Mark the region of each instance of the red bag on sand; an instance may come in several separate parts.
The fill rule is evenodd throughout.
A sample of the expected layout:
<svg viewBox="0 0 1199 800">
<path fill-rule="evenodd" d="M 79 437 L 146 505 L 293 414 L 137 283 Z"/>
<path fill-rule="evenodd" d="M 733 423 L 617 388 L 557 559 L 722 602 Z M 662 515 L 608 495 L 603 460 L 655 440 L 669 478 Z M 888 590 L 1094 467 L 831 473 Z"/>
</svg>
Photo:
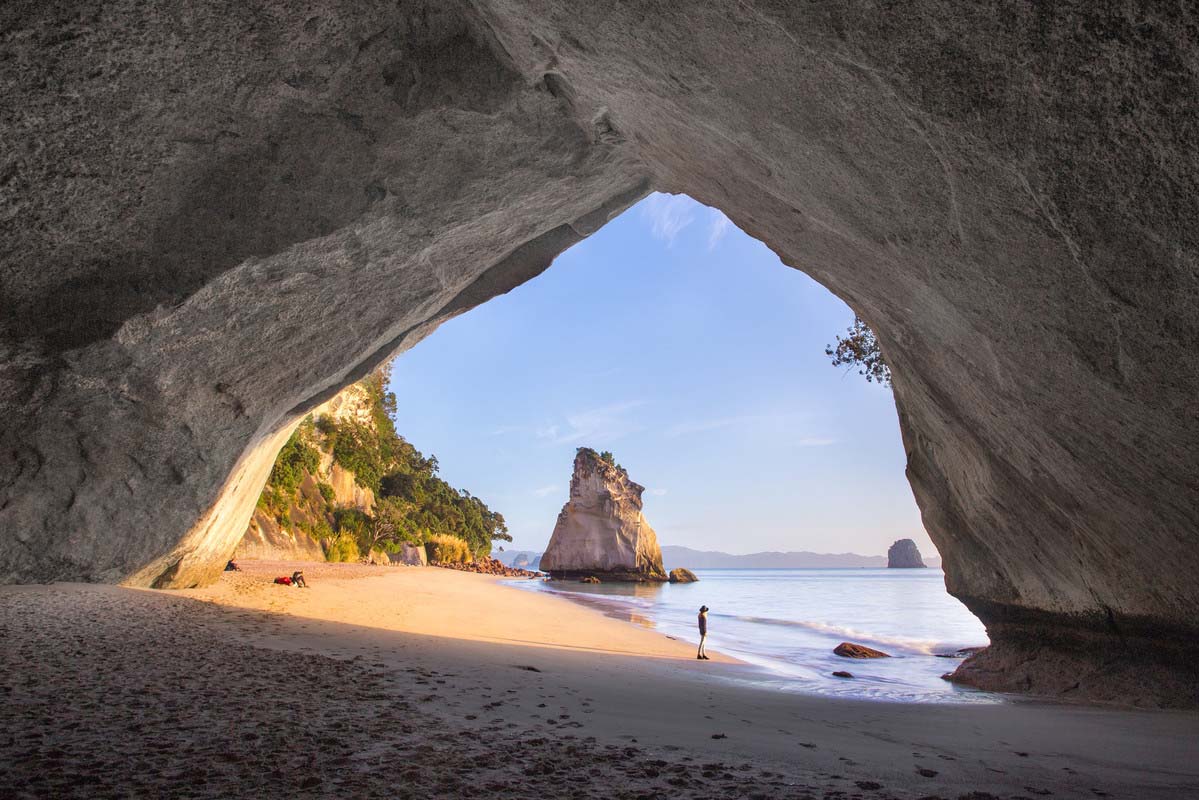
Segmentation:
<svg viewBox="0 0 1199 800">
<path fill-rule="evenodd" d="M 274 583 L 282 585 L 291 585 L 292 581 L 290 577 L 286 576 L 281 577 L 274 578 Z"/>
</svg>

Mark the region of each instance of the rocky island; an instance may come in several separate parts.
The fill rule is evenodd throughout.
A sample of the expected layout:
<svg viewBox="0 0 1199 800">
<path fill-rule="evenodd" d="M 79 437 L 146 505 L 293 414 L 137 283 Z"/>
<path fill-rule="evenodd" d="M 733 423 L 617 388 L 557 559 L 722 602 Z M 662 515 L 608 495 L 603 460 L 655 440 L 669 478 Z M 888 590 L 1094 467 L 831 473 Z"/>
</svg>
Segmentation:
<svg viewBox="0 0 1199 800">
<path fill-rule="evenodd" d="M 916 544 L 912 539 L 899 539 L 888 550 L 888 568 L 926 568 Z"/>
<path fill-rule="evenodd" d="M 615 462 L 610 453 L 599 453 L 586 447 L 577 449 L 568 501 L 560 512 L 548 546 L 540 561 L 540 569 L 555 578 L 575 578 L 596 577 L 603 581 L 666 581 L 668 577 L 664 570 L 661 551 L 656 534 L 642 513 L 642 495 L 644 487 L 630 480 L 627 471 Z"/>
</svg>

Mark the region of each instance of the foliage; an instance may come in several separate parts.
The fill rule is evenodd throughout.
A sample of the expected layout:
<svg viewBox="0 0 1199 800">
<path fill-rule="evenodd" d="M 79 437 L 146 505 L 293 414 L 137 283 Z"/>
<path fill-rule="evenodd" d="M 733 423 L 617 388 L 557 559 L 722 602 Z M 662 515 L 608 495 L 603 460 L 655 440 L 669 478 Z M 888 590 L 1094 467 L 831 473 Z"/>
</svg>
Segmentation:
<svg viewBox="0 0 1199 800">
<path fill-rule="evenodd" d="M 347 533 L 341 533 L 331 539 L 326 554 L 326 560 L 330 562 L 357 562 L 360 557 L 360 551 L 354 537 Z"/>
<path fill-rule="evenodd" d="M 388 390 L 383 369 L 358 384 L 365 393 L 368 421 L 327 417 L 305 420 L 282 449 L 257 507 L 290 529 L 295 516 L 300 529 L 308 531 L 316 538 L 336 538 L 342 550 L 348 549 L 347 538 L 360 553 L 375 549 L 395 552 L 403 542 L 419 543 L 429 541 L 435 533 L 450 535 L 464 542 L 468 553 L 489 554 L 494 540 L 512 541 L 503 516 L 466 491 L 457 490 L 437 475 L 439 464 L 434 456 L 426 457 L 396 432 L 393 420 L 397 406 L 396 395 Z M 297 491 L 306 475 L 318 475 L 321 455 L 317 447 L 327 449 L 337 464 L 353 473 L 357 484 L 375 493 L 376 503 L 372 515 L 353 509 L 335 509 L 334 489 L 319 479 L 316 484 L 320 498 Z"/>
<path fill-rule="evenodd" d="M 364 531 L 367 549 L 378 549 L 388 552 L 397 552 L 403 542 L 414 543 L 421 541 L 422 533 L 412 522 L 411 515 L 414 510 L 413 504 L 394 496 L 384 496 L 377 502 L 373 515 Z"/>
<path fill-rule="evenodd" d="M 471 547 L 464 539 L 448 534 L 435 534 L 430 536 L 426 544 L 430 561 L 436 563 L 465 563 L 474 559 Z"/>
<path fill-rule="evenodd" d="M 378 500 L 373 521 L 364 529 L 355 529 L 359 544 L 364 550 L 372 546 L 395 551 L 401 543 L 426 541 L 432 532 L 448 533 L 466 541 L 472 552 L 490 553 L 493 540 L 512 541 L 503 516 L 466 491 L 457 490 L 437 475 L 439 464 L 434 456 L 426 457 L 396 432 L 390 418 L 396 403 L 394 394 L 385 391 L 382 376 L 376 373 L 363 384 L 371 401 L 372 426 L 351 420 L 335 420 L 327 416 L 317 420 L 317 428 L 323 434 L 336 462 L 354 473 L 359 484 L 375 493 Z"/>
<path fill-rule="evenodd" d="M 864 375 L 868 382 L 876 382 L 887 386 L 891 386 L 891 372 L 874 332 L 856 315 L 845 339 L 838 335 L 836 346 L 830 345 L 826 348 L 826 353 L 831 359 L 834 367 L 846 366 L 859 368 L 859 374 Z"/>
<path fill-rule="evenodd" d="M 579 447 L 578 451 L 589 454 L 593 457 L 606 463 L 627 476 L 627 472 L 623 466 L 616 462 L 614 455 L 609 451 L 598 452 L 589 447 Z"/>
<path fill-rule="evenodd" d="M 295 492 L 305 475 L 315 473 L 319 467 L 320 457 L 318 451 L 304 440 L 300 429 L 296 429 L 281 450 L 270 473 L 267 485 L 278 494 L 289 495 Z"/>
</svg>

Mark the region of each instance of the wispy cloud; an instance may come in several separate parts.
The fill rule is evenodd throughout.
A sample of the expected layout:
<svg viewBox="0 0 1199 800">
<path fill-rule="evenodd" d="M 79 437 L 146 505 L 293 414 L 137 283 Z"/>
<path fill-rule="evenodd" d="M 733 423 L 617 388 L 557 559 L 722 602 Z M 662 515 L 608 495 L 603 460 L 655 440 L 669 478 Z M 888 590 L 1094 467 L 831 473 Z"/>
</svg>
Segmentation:
<svg viewBox="0 0 1199 800">
<path fill-rule="evenodd" d="M 733 426 L 753 418 L 749 417 L 729 417 L 678 423 L 670 427 L 665 431 L 665 435 L 672 438 L 697 433 L 705 432 Z"/>
<path fill-rule="evenodd" d="M 522 430 L 522 426 L 507 425 L 509 426 L 500 426 L 490 432 L 490 436 L 500 436 L 515 432 Z"/>
<path fill-rule="evenodd" d="M 581 411 L 565 415 L 564 421 L 547 424 L 537 431 L 538 438 L 557 444 L 574 443 L 578 442 L 611 440 L 642 430 L 640 425 L 627 417 L 627 412 L 642 405 L 643 401 L 627 401 L 620 403 Z"/>
<path fill-rule="evenodd" d="M 712 251 L 724 237 L 732 226 L 731 220 L 719 209 L 709 208 L 710 218 L 708 237 L 708 250 Z"/>
<path fill-rule="evenodd" d="M 545 497 L 559 490 L 558 485 L 548 485 L 532 490 L 531 494 L 537 497 Z"/>
<path fill-rule="evenodd" d="M 699 204 L 686 195 L 672 195 L 661 193 L 653 193 L 640 204 L 642 217 L 650 223 L 653 235 L 671 245 L 679 234 L 695 220 L 695 211 Z"/>
<path fill-rule="evenodd" d="M 667 489 L 663 488 L 652 488 L 648 490 L 650 495 L 657 496 L 663 496 L 667 494 Z"/>
<path fill-rule="evenodd" d="M 803 437 L 795 443 L 799 447 L 821 447 L 836 444 L 838 440 L 827 437 Z"/>
<path fill-rule="evenodd" d="M 800 432 L 805 422 L 805 414 L 788 412 L 782 413 L 730 416 L 679 422 L 664 430 L 664 436 L 674 438 L 732 428 L 738 429 L 739 432 L 767 434 L 773 437 L 787 437 L 791 434 Z M 835 444 L 837 440 L 826 436 L 804 435 L 794 441 L 794 447 L 817 447 Z"/>
</svg>

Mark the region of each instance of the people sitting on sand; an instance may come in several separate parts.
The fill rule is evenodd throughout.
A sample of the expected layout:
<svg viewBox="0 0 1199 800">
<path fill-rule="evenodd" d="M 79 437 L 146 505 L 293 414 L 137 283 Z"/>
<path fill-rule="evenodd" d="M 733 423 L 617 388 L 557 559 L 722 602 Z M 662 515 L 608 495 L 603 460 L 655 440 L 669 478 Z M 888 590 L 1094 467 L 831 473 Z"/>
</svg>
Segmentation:
<svg viewBox="0 0 1199 800">
<path fill-rule="evenodd" d="M 697 660 L 711 660 L 706 654 L 705 646 L 707 634 L 707 613 L 709 609 L 706 605 L 702 605 L 699 610 L 698 619 L 698 626 L 700 635 L 700 639 L 697 656 Z"/>
<path fill-rule="evenodd" d="M 241 571 L 240 567 L 234 559 L 229 559 L 227 563 L 224 571 Z"/>
<path fill-rule="evenodd" d="M 292 574 L 291 579 L 292 585 L 301 588 L 308 588 L 302 570 L 297 570 Z"/>
</svg>

